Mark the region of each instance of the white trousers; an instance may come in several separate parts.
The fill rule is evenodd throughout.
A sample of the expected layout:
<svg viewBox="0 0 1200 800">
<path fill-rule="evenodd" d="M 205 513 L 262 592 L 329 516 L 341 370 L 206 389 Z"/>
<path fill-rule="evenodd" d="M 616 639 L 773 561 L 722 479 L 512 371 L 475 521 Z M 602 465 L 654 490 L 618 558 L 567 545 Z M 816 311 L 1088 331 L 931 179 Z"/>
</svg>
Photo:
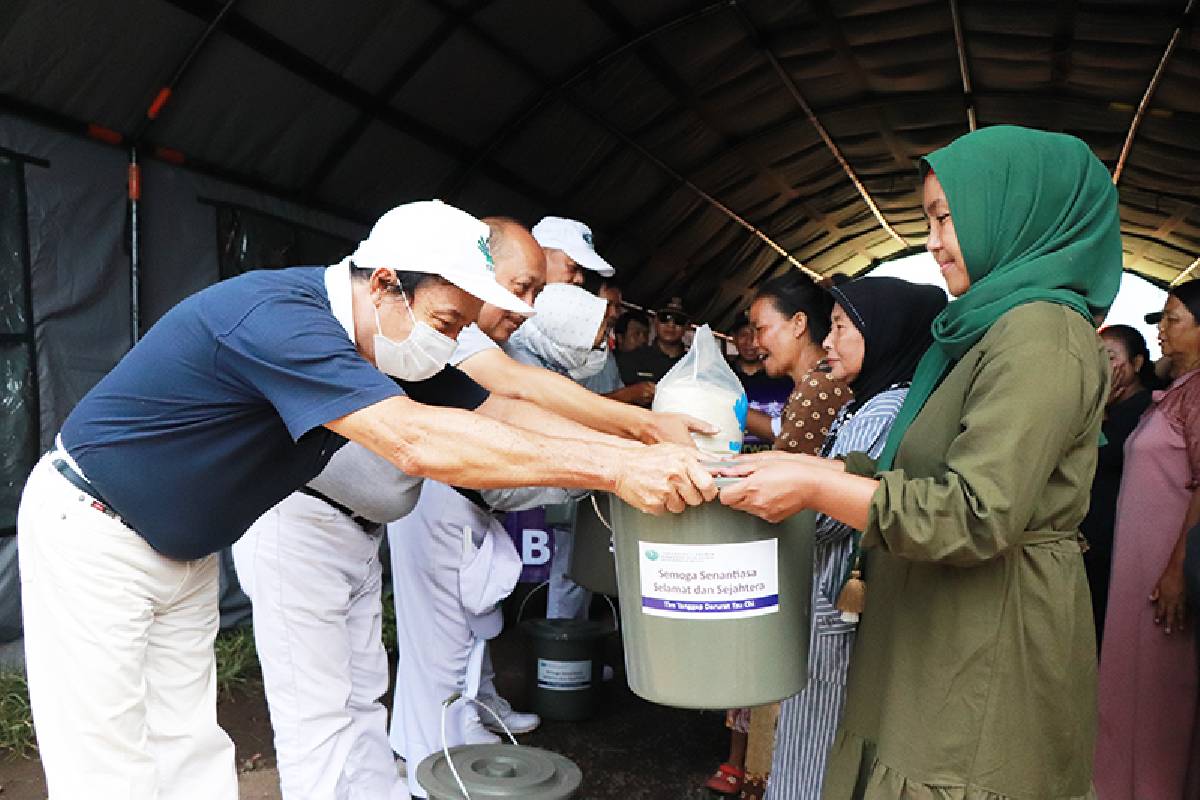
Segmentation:
<svg viewBox="0 0 1200 800">
<path fill-rule="evenodd" d="M 380 537 L 367 534 L 355 522 L 322 501 L 295 492 L 257 520 L 232 549 L 239 581 L 252 602 L 254 629 L 273 729 L 282 793 L 285 800 L 383 800 L 409 797 L 396 769 L 386 734 L 386 708 L 378 701 L 388 687 L 388 663 L 382 640 Z"/>
<path fill-rule="evenodd" d="M 39 748 L 51 800 L 237 800 L 233 744 L 217 723 L 213 643 L 218 627 L 218 567 L 215 555 L 189 562 L 165 559 L 127 526 L 91 507 L 91 500 L 56 472 L 47 455 L 35 466 L 23 492 L 18 515 L 18 539 L 28 679 Z"/>
<path fill-rule="evenodd" d="M 483 650 L 486 639 L 497 634 L 503 623 L 499 609 L 482 616 L 470 612 L 463 602 L 464 528 L 480 536 L 489 530 L 507 538 L 494 519 L 446 485 L 426 480 L 419 503 L 410 515 L 389 525 L 389 540 L 397 616 L 398 664 L 390 737 L 392 747 L 406 759 L 410 790 L 415 798 L 427 796 L 414 777 L 421 760 L 442 749 L 442 702 L 455 692 L 476 693 L 485 698 L 496 694 L 491 682 L 493 672 Z M 449 747 L 464 743 L 468 726 L 479 718 L 476 708 L 461 700 L 446 710 L 446 743 Z M 500 568 L 491 575 L 493 596 L 510 593 L 519 575 L 520 565 L 514 548 L 512 569 Z"/>
<path fill-rule="evenodd" d="M 551 564 L 551 571 L 547 593 L 547 619 L 587 619 L 592 596 L 591 592 L 571 579 L 568 573 L 575 541 L 575 532 L 573 528 L 553 526 L 554 546 Z"/>
</svg>

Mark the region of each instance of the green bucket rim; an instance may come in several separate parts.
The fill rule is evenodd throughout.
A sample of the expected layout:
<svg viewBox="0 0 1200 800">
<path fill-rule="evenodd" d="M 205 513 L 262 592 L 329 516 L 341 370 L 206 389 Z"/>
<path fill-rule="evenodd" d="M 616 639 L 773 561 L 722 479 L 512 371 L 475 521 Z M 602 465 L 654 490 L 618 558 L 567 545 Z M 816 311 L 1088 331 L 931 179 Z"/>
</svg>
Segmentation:
<svg viewBox="0 0 1200 800">
<path fill-rule="evenodd" d="M 557 618 L 553 619 L 544 618 L 526 620 L 520 623 L 519 627 L 529 637 L 544 641 L 571 641 L 599 639 L 614 632 L 614 627 L 598 621 Z"/>
</svg>

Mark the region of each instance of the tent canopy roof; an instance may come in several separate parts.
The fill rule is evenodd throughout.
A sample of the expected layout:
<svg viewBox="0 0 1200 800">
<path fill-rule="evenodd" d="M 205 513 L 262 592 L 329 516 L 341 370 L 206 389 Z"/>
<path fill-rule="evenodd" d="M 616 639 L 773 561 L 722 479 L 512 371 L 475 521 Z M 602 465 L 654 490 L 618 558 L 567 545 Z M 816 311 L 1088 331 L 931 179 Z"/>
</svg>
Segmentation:
<svg viewBox="0 0 1200 800">
<path fill-rule="evenodd" d="M 1200 248 L 1200 45 L 1193 0 L 1057 0 L 720 0 L 354 0 L 300 4 L 278 0 L 7 0 L 0 8 L 0 107 L 67 123 L 95 123 L 142 142 L 143 152 L 170 147 L 192 163 L 363 222 L 406 200 L 438 196 L 478 214 L 509 214 L 532 222 L 547 212 L 587 220 L 631 299 L 652 304 L 679 293 L 697 314 L 720 321 L 745 304 L 755 285 L 798 262 L 818 274 L 853 273 L 925 241 L 914 160 L 977 125 L 1011 123 L 1069 132 L 1086 140 L 1110 169 L 1116 167 L 1132 127 L 1136 129 L 1119 180 L 1126 268 L 1162 283 L 1195 266 Z M 146 111 L 186 63 L 172 96 L 152 122 Z M 1154 82 L 1144 117 L 1136 111 Z"/>
</svg>

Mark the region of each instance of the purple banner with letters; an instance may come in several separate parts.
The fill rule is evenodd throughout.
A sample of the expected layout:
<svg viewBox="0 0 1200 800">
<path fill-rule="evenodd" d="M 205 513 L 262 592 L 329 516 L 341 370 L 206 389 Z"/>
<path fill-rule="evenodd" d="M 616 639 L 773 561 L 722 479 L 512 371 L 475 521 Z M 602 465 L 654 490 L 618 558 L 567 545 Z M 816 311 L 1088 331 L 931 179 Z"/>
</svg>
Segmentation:
<svg viewBox="0 0 1200 800">
<path fill-rule="evenodd" d="M 523 583 L 540 583 L 549 579 L 553 552 L 553 536 L 546 522 L 544 508 L 540 508 L 508 513 L 504 520 L 504 526 L 522 559 L 523 567 L 519 580 Z"/>
</svg>

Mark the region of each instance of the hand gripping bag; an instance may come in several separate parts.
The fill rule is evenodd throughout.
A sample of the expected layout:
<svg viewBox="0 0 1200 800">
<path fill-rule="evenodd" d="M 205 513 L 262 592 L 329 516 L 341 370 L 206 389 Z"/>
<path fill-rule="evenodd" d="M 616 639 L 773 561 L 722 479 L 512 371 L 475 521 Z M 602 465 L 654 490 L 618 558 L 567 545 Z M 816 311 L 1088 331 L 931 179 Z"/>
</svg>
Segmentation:
<svg viewBox="0 0 1200 800">
<path fill-rule="evenodd" d="M 738 378 L 729 365 L 716 338 L 707 324 L 696 330 L 691 349 L 666 374 L 657 386 L 652 408 L 655 412 L 673 412 L 686 414 L 709 423 L 718 429 L 718 434 L 711 436 L 692 434 L 697 446 L 702 452 L 717 457 L 729 456 L 741 451 L 748 404 L 746 394 Z"/>
</svg>

